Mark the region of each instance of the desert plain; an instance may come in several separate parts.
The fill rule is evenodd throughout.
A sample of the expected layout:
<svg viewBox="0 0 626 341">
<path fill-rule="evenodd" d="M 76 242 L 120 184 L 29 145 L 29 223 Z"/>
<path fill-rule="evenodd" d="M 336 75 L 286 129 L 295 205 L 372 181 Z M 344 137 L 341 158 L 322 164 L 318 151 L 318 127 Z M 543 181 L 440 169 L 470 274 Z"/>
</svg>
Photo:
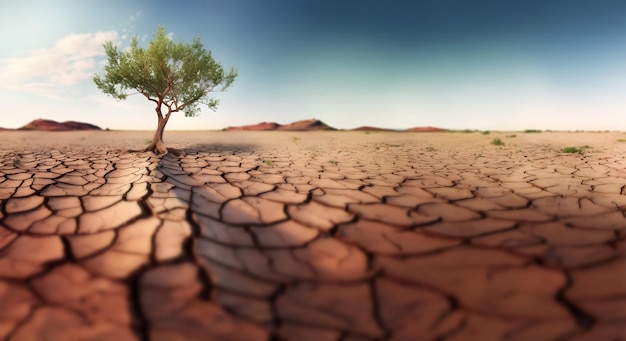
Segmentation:
<svg viewBox="0 0 626 341">
<path fill-rule="evenodd" d="M 326 131 L 310 132 L 165 132 L 166 143 L 185 152 L 181 156 L 125 151 L 146 145 L 152 132 L 94 131 L 66 132 L 0 131 L 0 340 L 296 340 L 626 340 L 626 132 L 465 133 L 461 132 L 415 133 Z M 564 147 L 575 147 L 578 152 L 566 153 Z"/>
</svg>

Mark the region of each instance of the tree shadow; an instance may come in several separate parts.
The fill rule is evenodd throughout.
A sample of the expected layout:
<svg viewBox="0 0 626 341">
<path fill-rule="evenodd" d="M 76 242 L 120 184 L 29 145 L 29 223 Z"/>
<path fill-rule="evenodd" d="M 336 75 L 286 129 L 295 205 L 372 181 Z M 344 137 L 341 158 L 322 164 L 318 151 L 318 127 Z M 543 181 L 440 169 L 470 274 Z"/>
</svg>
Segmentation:
<svg viewBox="0 0 626 341">
<path fill-rule="evenodd" d="M 252 144 L 239 144 L 217 143 L 210 144 L 197 144 L 182 148 L 177 149 L 185 154 L 208 153 L 243 153 L 241 152 L 247 153 L 252 152 L 259 149 L 256 145 Z"/>
<path fill-rule="evenodd" d="M 295 324 L 316 326 L 318 322 L 308 322 L 308 314 L 313 312 L 299 310 L 300 300 L 304 297 L 304 304 L 311 304 L 319 298 L 315 295 L 341 295 L 347 289 L 354 288 L 359 293 L 347 299 L 346 308 L 355 304 L 364 306 L 357 314 L 375 326 L 370 299 L 375 273 L 371 270 L 366 255 L 356 247 L 339 241 L 328 231 L 294 220 L 289 212 L 312 203 L 312 195 L 289 191 L 263 176 L 280 176 L 282 170 L 275 165 L 265 163 L 260 155 L 255 154 L 256 146 L 249 144 L 199 144 L 184 148 L 185 155 L 167 155 L 160 157 L 157 169 L 162 182 L 154 187 L 152 196 L 157 192 L 157 187 L 164 187 L 159 208 L 149 201 L 153 214 L 167 222 L 182 219 L 184 223 L 177 228 L 189 229 L 182 239 L 182 255 L 164 262 L 154 262 L 138 276 L 136 297 L 141 297 L 139 316 L 150 325 L 150 333 L 157 333 L 156 329 L 169 326 L 172 337 L 187 339 L 210 336 L 215 339 L 256 339 L 279 338 L 281 325 L 285 317 L 296 313 Z M 155 287 L 141 287 L 142 278 L 155 278 L 154 274 L 166 268 L 179 270 L 161 271 L 164 283 L 184 268 L 193 268 L 197 272 L 193 284 L 188 285 L 184 305 L 180 303 L 181 288 Z M 159 236 L 162 231 L 157 230 L 153 252 L 159 253 L 159 242 L 166 239 Z M 383 333 L 376 327 L 366 327 L 361 332 L 373 334 Z M 227 334 L 220 334 L 224 324 L 233 326 Z M 320 307 L 312 309 L 323 311 L 330 302 L 322 302 Z M 221 322 L 217 323 L 208 317 L 219 314 Z M 338 329 L 350 329 L 349 322 Z M 168 306 L 178 306 L 178 310 L 170 311 Z M 353 221 L 353 216 L 348 216 L 343 222 Z M 322 210 L 318 212 L 322 217 L 327 213 Z"/>
<path fill-rule="evenodd" d="M 227 203 L 239 200 L 245 196 L 245 191 L 234 185 L 227 175 L 230 171 L 244 173 L 257 170 L 262 163 L 260 157 L 252 155 L 258 148 L 253 144 L 210 143 L 192 145 L 177 149 L 181 154 L 169 153 L 158 157 L 158 163 L 154 170 L 155 182 L 151 184 L 150 194 L 145 197 L 145 205 L 151 216 L 158 217 L 162 222 L 153 235 L 153 254 L 150 264 L 137 271 L 133 276 L 131 296 L 135 299 L 133 314 L 136 318 L 138 336 L 142 339 L 152 339 L 156 334 L 166 338 L 181 339 L 227 339 L 266 340 L 269 332 L 259 325 L 259 321 L 250 316 L 243 316 L 224 304 L 224 297 L 232 299 L 232 292 L 222 296 L 224 281 L 231 284 L 246 277 L 245 271 L 237 274 L 237 270 L 219 263 L 212 264 L 202 254 L 207 253 L 228 263 L 231 259 L 230 254 L 238 247 L 254 248 L 253 237 L 246 232 L 247 227 L 241 224 L 235 226 L 222 222 L 223 211 Z M 253 221 L 258 218 L 251 211 L 230 209 L 229 214 L 243 221 Z M 164 249 L 172 249 L 170 256 L 162 257 Z M 206 238 L 217 238 L 217 243 L 206 242 Z M 161 283 L 179 282 L 174 286 Z M 176 280 L 185 276 L 188 280 Z M 242 244 L 238 245 L 237 237 Z"/>
</svg>

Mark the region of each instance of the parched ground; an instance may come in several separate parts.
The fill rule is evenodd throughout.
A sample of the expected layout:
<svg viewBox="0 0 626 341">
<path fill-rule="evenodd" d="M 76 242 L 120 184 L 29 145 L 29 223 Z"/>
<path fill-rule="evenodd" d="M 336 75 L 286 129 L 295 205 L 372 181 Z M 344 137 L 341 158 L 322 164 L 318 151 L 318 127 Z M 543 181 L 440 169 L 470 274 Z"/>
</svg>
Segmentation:
<svg viewBox="0 0 626 341">
<path fill-rule="evenodd" d="M 119 150 L 146 145 L 150 132 L 74 132 L 70 133 L 0 132 L 0 339 L 17 340 L 440 340 L 626 340 L 626 146 L 624 133 L 457 133 L 272 132 L 166 132 L 166 143 L 186 151 L 186 156 L 156 156 L 149 153 L 124 153 Z M 561 152 L 563 147 L 585 147 L 582 154 Z M 506 144 L 497 147 L 489 142 L 498 137 Z"/>
</svg>

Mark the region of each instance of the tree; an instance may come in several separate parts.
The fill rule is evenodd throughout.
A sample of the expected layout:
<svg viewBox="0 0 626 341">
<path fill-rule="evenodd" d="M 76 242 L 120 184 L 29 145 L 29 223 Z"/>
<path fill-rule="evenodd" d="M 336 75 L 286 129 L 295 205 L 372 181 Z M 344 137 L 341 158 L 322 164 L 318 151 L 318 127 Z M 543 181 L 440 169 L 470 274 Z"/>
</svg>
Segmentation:
<svg viewBox="0 0 626 341">
<path fill-rule="evenodd" d="M 208 97 L 211 92 L 224 91 L 231 86 L 238 73 L 232 67 L 227 74 L 221 65 L 214 60 L 210 52 L 204 48 L 198 36 L 191 44 L 182 42 L 176 43 L 166 35 L 164 26 L 159 25 L 146 49 L 140 47 L 137 36 L 133 37 L 129 50 L 121 51 L 110 40 L 103 45 L 109 62 L 104 66 L 104 75 L 96 74 L 93 79 L 97 87 L 106 94 L 120 100 L 126 99 L 128 95 L 140 94 L 155 103 L 158 124 L 151 144 L 142 151 L 152 151 L 158 154 L 168 153 L 168 149 L 163 142 L 163 131 L 172 113 L 183 111 L 187 117 L 196 116 L 199 112 L 199 104 L 207 105 L 209 109 L 216 110 L 219 100 Z"/>
</svg>

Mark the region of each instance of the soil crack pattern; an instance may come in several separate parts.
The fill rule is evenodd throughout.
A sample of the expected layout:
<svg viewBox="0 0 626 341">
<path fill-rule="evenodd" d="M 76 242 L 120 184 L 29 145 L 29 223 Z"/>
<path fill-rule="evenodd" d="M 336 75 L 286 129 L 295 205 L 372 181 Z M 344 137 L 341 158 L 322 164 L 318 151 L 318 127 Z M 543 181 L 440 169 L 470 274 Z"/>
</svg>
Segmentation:
<svg viewBox="0 0 626 341">
<path fill-rule="evenodd" d="M 33 138 L 28 146 L 7 143 L 0 152 L 0 340 L 329 340 L 570 340 L 626 340 L 626 149 L 616 141 L 620 133 L 568 133 L 520 134 L 502 147 L 493 146 L 482 134 L 445 133 L 279 132 L 203 133 L 171 133 L 172 145 L 184 153 L 160 156 L 145 152 L 122 152 L 123 143 L 133 144 L 132 133 L 118 135 L 122 142 L 106 132 L 93 133 L 99 144 L 71 138 L 73 133 L 64 133 L 57 143 L 49 141 L 53 133 L 17 133 Z M 561 142 L 593 145 L 582 154 L 563 154 Z"/>
</svg>

